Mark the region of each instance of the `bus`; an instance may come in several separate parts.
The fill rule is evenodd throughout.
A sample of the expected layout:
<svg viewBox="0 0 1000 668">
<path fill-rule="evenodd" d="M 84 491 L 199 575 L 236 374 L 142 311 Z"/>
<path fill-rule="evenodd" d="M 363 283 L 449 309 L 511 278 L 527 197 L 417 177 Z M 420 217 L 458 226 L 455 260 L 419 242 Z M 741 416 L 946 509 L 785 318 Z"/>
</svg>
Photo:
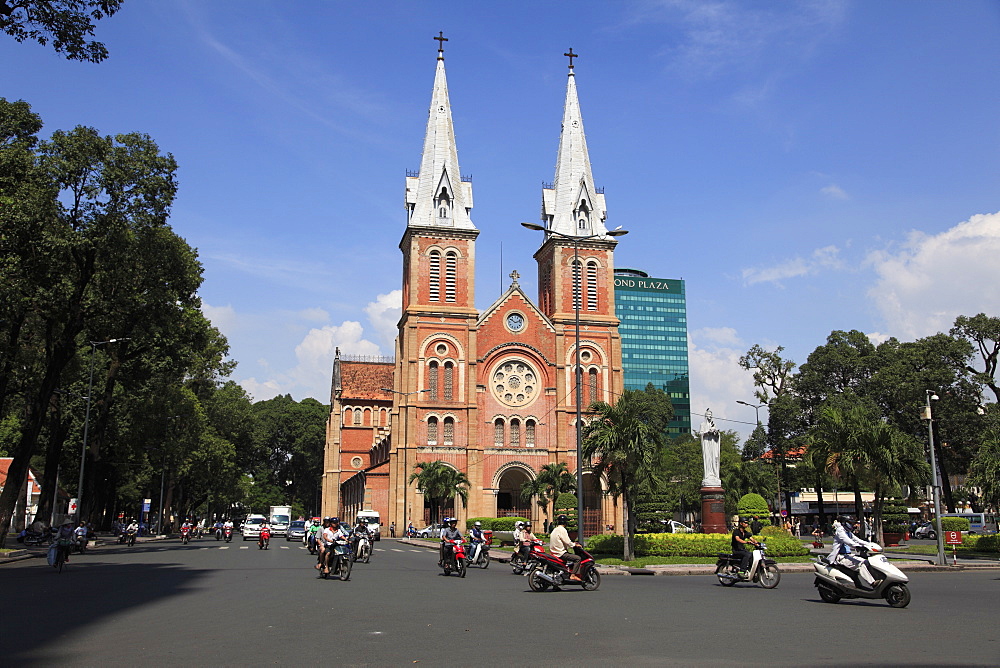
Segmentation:
<svg viewBox="0 0 1000 668">
<path fill-rule="evenodd" d="M 955 517 L 967 519 L 970 524 L 969 534 L 994 534 L 998 532 L 997 515 L 990 513 L 983 513 L 967 512 L 965 513 L 942 513 L 941 517 Z"/>
</svg>

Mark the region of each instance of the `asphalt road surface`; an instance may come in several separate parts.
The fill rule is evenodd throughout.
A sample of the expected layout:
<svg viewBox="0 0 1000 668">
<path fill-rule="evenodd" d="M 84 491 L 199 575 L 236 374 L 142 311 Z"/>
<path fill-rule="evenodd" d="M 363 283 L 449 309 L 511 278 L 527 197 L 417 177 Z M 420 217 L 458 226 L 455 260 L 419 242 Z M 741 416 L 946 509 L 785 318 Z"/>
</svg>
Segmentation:
<svg viewBox="0 0 1000 668">
<path fill-rule="evenodd" d="M 514 576 L 506 565 L 495 563 L 487 570 L 471 569 L 465 579 L 443 576 L 435 564 L 436 552 L 382 539 L 370 564 L 356 564 L 349 582 L 317 579 L 312 557 L 297 544 L 274 539 L 268 551 L 259 551 L 254 542 L 224 544 L 205 538 L 183 545 L 173 540 L 141 544 L 131 549 L 111 544 L 72 559 L 60 575 L 38 558 L 0 566 L 0 666 L 214 665 L 481 665 L 598 666 L 667 665 L 730 666 L 765 665 L 1000 665 L 1000 570 L 956 573 L 911 573 L 912 602 L 907 609 L 894 609 L 879 600 L 822 604 L 808 574 L 785 574 L 774 591 L 747 585 L 724 588 L 711 576 L 605 576 L 599 591 L 531 592 L 524 577 Z"/>
</svg>

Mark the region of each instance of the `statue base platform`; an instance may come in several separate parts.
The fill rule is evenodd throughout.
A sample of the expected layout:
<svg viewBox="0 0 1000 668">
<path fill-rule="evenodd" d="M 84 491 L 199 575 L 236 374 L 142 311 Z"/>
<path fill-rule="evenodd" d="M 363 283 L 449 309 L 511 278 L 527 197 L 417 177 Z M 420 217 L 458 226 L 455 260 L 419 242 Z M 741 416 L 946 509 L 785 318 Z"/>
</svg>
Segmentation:
<svg viewBox="0 0 1000 668">
<path fill-rule="evenodd" d="M 722 487 L 701 487 L 702 503 L 702 532 L 707 533 L 729 533 L 729 528 L 726 521 L 725 504 L 725 495 Z"/>
</svg>

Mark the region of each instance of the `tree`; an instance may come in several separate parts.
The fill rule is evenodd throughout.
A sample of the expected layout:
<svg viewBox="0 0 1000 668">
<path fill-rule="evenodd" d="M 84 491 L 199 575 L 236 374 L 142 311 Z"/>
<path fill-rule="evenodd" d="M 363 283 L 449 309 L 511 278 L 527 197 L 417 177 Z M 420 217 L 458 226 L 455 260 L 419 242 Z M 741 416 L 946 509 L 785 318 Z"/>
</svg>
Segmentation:
<svg viewBox="0 0 1000 668">
<path fill-rule="evenodd" d="M 86 40 L 94 35 L 95 21 L 114 15 L 120 8 L 123 0 L 0 0 L 0 29 L 18 41 L 33 40 L 44 46 L 51 40 L 56 53 L 65 53 L 67 59 L 99 63 L 109 55 L 103 43 Z"/>
<path fill-rule="evenodd" d="M 994 394 L 995 401 L 1000 402 L 1000 387 L 997 383 L 998 356 L 1000 356 L 1000 318 L 994 317 L 987 317 L 983 312 L 973 317 L 959 316 L 950 332 L 952 337 L 964 339 L 973 345 L 978 352 L 985 368 L 980 371 L 964 360 L 957 360 L 958 364 L 966 371 L 972 374 L 975 381 L 989 387 Z"/>
<path fill-rule="evenodd" d="M 1000 509 L 1000 426 L 993 424 L 984 432 L 980 446 L 970 466 L 968 483 L 980 488 L 983 501 L 995 510 Z M 991 413 L 996 422 L 1000 422 L 1000 412 L 994 403 Z"/>
<path fill-rule="evenodd" d="M 629 561 L 634 559 L 633 539 L 636 527 L 635 502 L 641 492 L 651 490 L 658 477 L 655 465 L 662 445 L 664 432 L 662 417 L 656 410 L 658 403 L 645 391 L 625 390 L 614 405 L 596 401 L 591 408 L 595 418 L 585 427 L 583 449 L 584 460 L 600 459 L 593 472 L 597 475 L 606 475 L 610 493 L 621 497 L 625 517 L 623 559 Z"/>
<path fill-rule="evenodd" d="M 471 484 L 465 473 L 458 470 L 440 460 L 429 462 L 418 462 L 414 467 L 414 471 L 409 478 L 409 482 L 417 481 L 418 486 L 431 501 L 436 515 L 431 518 L 433 523 L 439 521 L 447 501 L 459 496 L 462 500 L 463 504 L 467 502 L 469 489 Z"/>
<path fill-rule="evenodd" d="M 549 512 L 549 506 L 561 492 L 575 492 L 576 484 L 574 476 L 570 473 L 566 462 L 560 462 L 556 464 L 547 464 L 543 465 L 534 479 L 526 481 L 522 484 L 521 494 L 522 500 L 529 501 L 536 496 L 538 505 L 544 510 L 548 518 L 553 517 Z"/>
</svg>

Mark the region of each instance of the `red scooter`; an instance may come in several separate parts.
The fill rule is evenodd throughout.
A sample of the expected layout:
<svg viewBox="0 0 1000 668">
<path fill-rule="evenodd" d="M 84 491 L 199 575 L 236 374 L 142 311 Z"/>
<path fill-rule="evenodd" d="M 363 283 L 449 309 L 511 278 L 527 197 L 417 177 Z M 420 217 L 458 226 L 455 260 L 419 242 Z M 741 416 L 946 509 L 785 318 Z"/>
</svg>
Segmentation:
<svg viewBox="0 0 1000 668">
<path fill-rule="evenodd" d="M 180 531 L 181 531 L 181 536 L 182 544 L 187 544 L 190 539 L 190 528 L 186 527 L 182 527 Z"/>
<path fill-rule="evenodd" d="M 514 575 L 521 575 L 531 567 L 532 559 L 534 559 L 536 554 L 545 554 L 545 548 L 542 542 L 536 538 L 535 540 L 531 541 L 531 547 L 526 550 L 523 545 L 518 547 L 510 559 L 510 569 L 514 571 Z"/>
<path fill-rule="evenodd" d="M 226 527 L 224 530 L 224 539 L 227 543 L 231 542 L 232 538 L 232 531 L 233 531 L 231 527 Z"/>
<path fill-rule="evenodd" d="M 465 577 L 467 569 L 467 559 L 464 547 L 464 539 L 449 539 L 444 541 L 445 545 L 445 555 L 442 567 L 446 577 L 454 570 L 461 578 Z"/>
<path fill-rule="evenodd" d="M 269 528 L 262 528 L 259 535 L 258 545 L 259 549 L 268 549 L 269 544 L 270 532 Z"/>
<path fill-rule="evenodd" d="M 539 554 L 532 555 L 536 561 L 534 566 L 527 576 L 530 588 L 537 592 L 545 591 L 550 588 L 555 590 L 568 585 L 580 585 L 584 590 L 591 591 L 598 589 L 601 579 L 593 557 L 580 546 L 576 546 L 573 551 L 582 558 L 578 567 L 579 579 L 571 579 L 571 573 L 566 562 L 562 559 L 543 552 Z"/>
</svg>

